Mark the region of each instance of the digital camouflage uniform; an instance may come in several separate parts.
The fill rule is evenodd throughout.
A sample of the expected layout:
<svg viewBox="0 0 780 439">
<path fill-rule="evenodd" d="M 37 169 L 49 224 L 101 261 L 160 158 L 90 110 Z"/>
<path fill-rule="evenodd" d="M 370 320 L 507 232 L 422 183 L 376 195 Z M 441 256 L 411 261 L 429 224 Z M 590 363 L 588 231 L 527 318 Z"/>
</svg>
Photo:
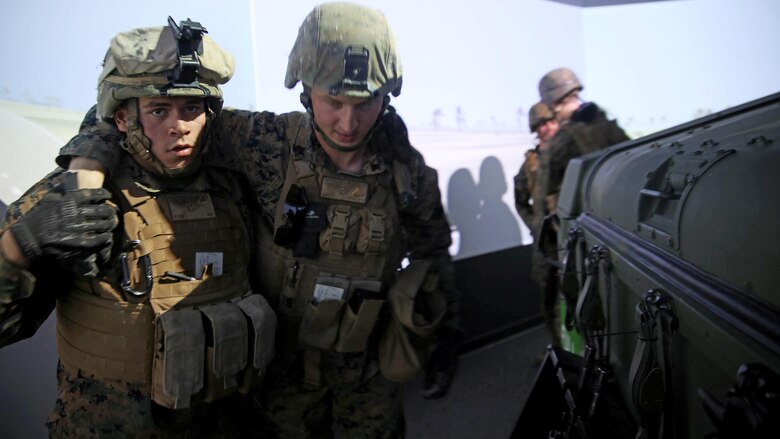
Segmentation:
<svg viewBox="0 0 780 439">
<path fill-rule="evenodd" d="M 276 369 L 281 375 L 268 377 L 273 384 L 265 386 L 260 410 L 266 420 L 265 431 L 270 431 L 274 437 L 329 437 L 331 433 L 316 430 L 331 426 L 336 437 L 403 437 L 402 387 L 383 378 L 376 366 L 376 342 L 371 343 L 366 354 L 323 352 L 322 380 L 326 385 L 313 390 L 303 384 L 302 352 L 298 349 L 285 350 L 285 343 L 278 342 Z M 234 111 L 226 111 L 215 128 L 213 145 L 234 147 L 220 156 L 233 163 L 230 168 L 238 167 L 247 178 L 263 212 L 266 227 L 272 225 L 291 150 L 295 159 L 335 169 L 315 138 L 308 115 L 299 113 L 280 115 Z M 423 158 L 409 143 L 404 123 L 390 107 L 382 118 L 381 128 L 366 146 L 368 155 L 363 168 L 366 173 L 389 167 L 394 159 L 403 161 L 409 170 L 416 200 L 400 209 L 407 254 L 412 261 L 418 258 L 435 260 L 439 268 L 445 291 L 451 293 L 452 319 L 456 318 L 453 274 L 448 249 L 451 241 L 448 223 L 444 214 L 435 171 L 425 165 Z M 283 273 L 276 273 L 275 279 L 261 278 L 269 295 L 276 298 L 282 288 Z M 280 338 L 297 332 L 297 323 L 290 322 L 288 326 L 280 319 Z M 330 407 L 320 404 L 299 406 L 302 400 L 322 401 L 323 397 L 332 401 Z M 304 423 L 300 422 L 302 410 L 309 410 Z M 232 140 L 220 137 L 220 132 L 230 136 Z"/>
<path fill-rule="evenodd" d="M 429 365 L 455 364 L 453 335 L 457 332 L 457 301 L 449 252 L 450 230 L 441 202 L 436 172 L 425 165 L 422 155 L 411 146 L 403 122 L 388 105 L 390 92 L 397 97 L 401 89 L 401 70 L 392 33 L 381 12 L 350 3 L 328 3 L 316 7 L 304 20 L 289 59 L 285 85 L 291 89 L 300 81 L 305 87 L 300 99 L 307 111 L 277 115 L 270 112 L 224 111 L 211 128 L 207 161 L 242 175 L 255 197 L 260 279 L 257 289 L 267 295 L 280 316 L 276 356 L 258 399 L 258 435 L 274 437 L 343 437 L 388 438 L 403 437 L 402 384 L 388 380 L 385 375 L 404 381 L 386 369 L 397 357 L 382 354 L 387 334 L 394 334 L 397 311 L 394 300 L 406 274 L 421 272 L 419 268 L 396 274 L 405 255 L 411 260 L 411 267 L 426 267 L 431 260 L 438 271 L 438 290 L 448 294 L 435 325 L 447 314 Z M 332 150 L 362 153 L 363 170 L 349 173 L 339 171 L 315 137 L 311 89 L 362 99 L 384 97 L 383 111 L 369 134 L 355 145 L 342 148 L 322 133 L 324 140 Z M 62 153 L 96 159 L 113 170 L 110 148 L 95 148 L 95 143 L 76 140 Z M 413 288 L 432 292 L 430 281 Z M 351 323 L 362 328 L 354 338 Z M 421 350 L 429 348 L 431 341 L 426 338 Z M 432 396 L 446 388 L 438 385 Z M 412 363 L 421 367 L 425 359 Z M 422 308 L 420 318 L 429 314 Z"/>
<path fill-rule="evenodd" d="M 113 152 L 114 170 L 106 180 L 106 189 L 77 188 L 74 175 L 58 167 L 9 206 L 0 233 L 12 232 L 31 265 L 27 270 L 15 266 L 0 256 L 0 347 L 31 336 L 55 308 L 57 313 L 56 325 L 60 360 L 57 367 L 58 397 L 47 423 L 51 437 L 85 438 L 90 437 L 239 437 L 251 434 L 252 397 L 235 391 L 249 391 L 270 358 L 258 347 L 262 341 L 273 351 L 275 317 L 268 307 L 265 327 L 258 326 L 258 313 L 248 308 L 266 300 L 251 292 L 248 271 L 252 236 L 247 229 L 249 217 L 244 189 L 229 171 L 201 165 L 200 159 L 171 172 L 150 156 L 151 143 L 141 128 L 134 131 L 134 140 L 114 129 L 109 136 L 79 136 L 75 142 L 95 143 Z M 176 85 L 173 95 L 203 97 L 207 113 L 204 131 L 222 105 L 220 86 L 233 75 L 232 57 L 208 39 L 195 67 L 200 69 L 182 85 L 174 82 L 181 72 L 183 78 L 193 71 L 181 67 L 179 56 L 185 55 L 171 26 L 133 30 L 116 35 L 107 54 L 99 84 L 97 113 L 109 120 L 118 106 L 127 100 L 128 124 L 137 114 L 137 97 L 168 97 L 167 86 Z M 55 222 L 73 223 L 71 230 L 83 229 L 87 223 L 72 220 L 71 210 L 79 211 L 80 206 L 57 202 L 56 194 L 81 193 L 102 190 L 121 217 L 105 262 L 94 272 L 74 274 L 54 254 L 30 257 L 15 232 L 49 230 L 30 219 L 56 204 Z M 199 275 L 197 259 L 205 255 L 210 258 Z M 84 124 L 95 125 L 97 112 L 92 110 Z M 188 20 L 180 25 L 200 29 L 200 24 Z M 195 139 L 197 151 L 202 151 L 203 139 Z M 181 40 L 199 39 L 195 31 Z M 156 171 L 148 171 L 137 162 L 141 161 Z M 79 252 L 74 257 L 90 256 Z"/>
<path fill-rule="evenodd" d="M 539 191 L 537 180 L 539 159 L 542 149 L 538 147 L 525 153 L 526 158 L 514 180 L 515 208 L 531 232 L 534 239 L 532 255 L 531 277 L 537 285 L 542 296 L 541 310 L 545 319 L 545 323 L 549 330 L 552 344 L 560 346 L 559 303 L 556 270 L 544 257 L 541 251 L 537 248 L 541 223 L 544 217 L 548 212 Z"/>
<path fill-rule="evenodd" d="M 556 279 L 556 269 L 544 257 L 539 248 L 539 231 L 543 219 L 549 212 L 539 189 L 538 174 L 540 155 L 549 145 L 549 139 L 541 140 L 540 136 L 540 142 L 534 149 L 526 151 L 524 161 L 514 179 L 515 209 L 531 232 L 534 242 L 532 254 L 531 277 L 537 285 L 542 296 L 541 310 L 550 334 L 552 344 L 560 346 L 559 300 Z M 529 129 L 539 134 L 538 129 L 543 125 L 554 119 L 554 115 L 551 109 L 542 101 L 533 105 L 529 113 Z"/>
<path fill-rule="evenodd" d="M 295 406 L 285 405 L 286 396 L 299 399 L 301 394 L 310 395 L 312 400 L 320 400 L 323 392 L 341 391 L 334 394 L 334 417 L 338 412 L 340 419 L 332 420 L 340 437 L 403 437 L 402 386 L 384 379 L 378 372 L 374 351 L 363 354 L 334 354 L 323 359 L 323 379 L 331 382 L 331 388 L 310 390 L 302 384 L 301 351 L 284 352 L 278 349 L 270 374 L 265 383 L 260 409 L 264 419 L 261 434 L 270 434 L 274 437 L 321 437 L 328 437 L 329 432 L 317 432 L 315 427 L 329 424 L 326 410 L 308 412 L 305 417 Z M 287 169 L 291 142 L 295 139 L 306 139 L 305 143 L 293 145 L 292 150 L 296 157 L 333 167 L 318 144 L 305 113 L 276 114 L 225 109 L 211 129 L 210 147 L 204 159 L 209 164 L 240 172 L 247 180 L 266 226 L 271 227 Z M 367 145 L 370 159 L 366 160 L 365 169 L 378 168 L 399 159 L 408 165 L 417 198 L 402 211 L 402 221 L 409 259 L 423 258 L 435 260 L 442 275 L 443 289 L 450 294 L 451 318 L 456 319 L 457 300 L 451 261 L 448 250 L 451 240 L 449 227 L 442 207 L 436 172 L 425 165 L 422 155 L 409 144 L 406 127 L 390 106 L 382 118 L 381 128 Z M 116 134 L 92 129 L 81 133 L 62 149 L 60 160 L 64 162 L 68 156 L 80 156 L 96 159 L 111 168 L 116 161 L 116 150 L 100 146 L 99 138 L 110 139 Z M 282 279 L 262 279 L 263 284 L 279 284 Z M 261 289 L 268 292 L 272 303 L 276 291 Z M 380 407 L 371 407 L 378 399 L 384 401 Z M 396 424 L 398 428 L 387 430 L 387 424 Z M 449 325 L 458 326 L 453 320 Z"/>
<path fill-rule="evenodd" d="M 99 380 L 72 374 L 58 364 L 57 372 L 58 392 L 56 403 L 46 423 L 52 437 L 84 438 L 89 437 L 165 437 L 178 438 L 201 437 L 235 437 L 241 434 L 248 418 L 241 415 L 249 406 L 245 396 L 239 395 L 208 405 L 200 403 L 189 408 L 173 411 L 152 404 L 149 385 L 136 384 L 115 380 Z M 52 265 L 36 266 L 23 270 L 7 262 L 0 255 L 0 339 L 3 346 L 31 336 L 54 309 L 56 300 L 71 288 L 74 276 Z M 10 205 L 0 229 L 0 235 L 31 209 L 61 180 L 64 170 L 58 169 L 37 183 L 18 200 Z M 148 187 L 160 187 L 160 183 L 130 159 L 122 161 L 122 166 L 127 167 Z M 121 278 L 117 249 L 107 266 L 103 267 L 101 276 L 111 277 L 118 284 Z M 240 188 L 234 186 L 225 190 L 238 197 L 241 193 Z M 113 147 L 120 151 L 118 144 Z"/>
<path fill-rule="evenodd" d="M 608 147 L 629 139 L 623 130 L 615 120 L 609 120 L 604 112 L 594 103 L 585 103 L 572 115 L 570 120 L 562 123 L 558 132 L 550 141 L 550 145 L 541 156 L 539 172 L 537 179 L 542 194 L 550 211 L 554 211 L 566 168 L 569 162 L 573 158 Z"/>
<path fill-rule="evenodd" d="M 544 197 L 546 206 L 549 212 L 554 212 L 557 205 L 557 198 L 560 191 L 566 167 L 571 159 L 628 140 L 628 137 L 616 121 L 607 119 L 606 115 L 594 102 L 582 103 L 566 120 L 562 120 L 560 114 L 556 115 L 560 124 L 558 131 L 540 158 L 539 174 L 537 178 L 540 192 L 540 196 Z M 538 90 L 542 102 L 554 110 L 568 99 L 579 98 L 578 93 L 585 88 L 573 70 L 562 66 L 547 72 L 538 82 Z M 556 111 L 562 111 L 559 107 Z"/>
</svg>

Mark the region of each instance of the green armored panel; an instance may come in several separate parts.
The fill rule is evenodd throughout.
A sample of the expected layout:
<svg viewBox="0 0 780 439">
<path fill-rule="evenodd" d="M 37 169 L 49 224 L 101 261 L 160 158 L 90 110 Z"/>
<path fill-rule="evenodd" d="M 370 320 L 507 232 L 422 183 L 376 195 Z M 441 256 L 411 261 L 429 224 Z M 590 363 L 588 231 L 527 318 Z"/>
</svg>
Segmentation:
<svg viewBox="0 0 780 439">
<path fill-rule="evenodd" d="M 640 141 L 606 154 L 590 173 L 583 195 L 585 199 L 584 212 L 605 220 L 690 262 L 741 289 L 754 293 L 778 307 L 778 297 L 768 294 L 778 279 L 769 265 L 780 260 L 780 246 L 767 245 L 767 241 L 777 240 L 780 223 L 780 205 L 777 201 L 780 185 L 780 105 L 768 105 L 737 116 L 709 122 L 686 131 L 644 142 Z"/>
<path fill-rule="evenodd" d="M 740 430 L 750 437 L 762 437 L 780 422 L 780 377 L 780 170 L 780 94 L 775 94 L 692 122 L 572 160 L 567 169 L 558 204 L 559 229 L 558 238 L 563 279 L 562 286 L 572 327 L 594 351 L 591 368 L 607 372 L 618 403 L 629 415 L 623 425 L 632 435 L 642 428 L 650 437 L 699 438 L 716 431 L 723 437 Z M 586 412 L 570 409 L 571 424 L 590 432 L 588 422 L 598 418 L 599 410 Z M 592 372 L 577 383 L 585 395 L 602 394 L 592 387 Z"/>
</svg>

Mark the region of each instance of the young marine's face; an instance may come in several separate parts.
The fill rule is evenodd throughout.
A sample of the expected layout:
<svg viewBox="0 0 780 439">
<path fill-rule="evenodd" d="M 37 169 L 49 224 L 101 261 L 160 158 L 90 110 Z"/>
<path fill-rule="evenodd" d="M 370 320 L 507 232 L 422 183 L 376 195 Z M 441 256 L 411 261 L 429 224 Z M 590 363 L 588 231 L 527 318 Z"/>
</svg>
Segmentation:
<svg viewBox="0 0 780 439">
<path fill-rule="evenodd" d="M 152 142 L 151 152 L 166 168 L 173 169 L 186 167 L 192 162 L 199 137 L 203 131 L 206 124 L 206 108 L 204 99 L 195 97 L 139 97 L 138 102 L 139 121 L 145 134 Z M 120 131 L 127 132 L 126 118 L 127 114 L 125 108 L 120 108 L 115 118 Z"/>
<path fill-rule="evenodd" d="M 346 96 L 334 96 L 317 89 L 312 89 L 310 94 L 312 107 L 317 124 L 323 133 L 340 146 L 347 147 L 355 146 L 363 140 L 373 126 L 380 114 L 382 106 L 383 97 L 361 98 Z M 320 132 L 315 133 L 321 145 L 327 145 L 320 137 Z"/>
<path fill-rule="evenodd" d="M 555 119 L 549 119 L 539 125 L 536 132 L 540 142 L 540 145 L 546 146 L 548 141 L 557 133 L 559 126 L 559 122 Z"/>
</svg>

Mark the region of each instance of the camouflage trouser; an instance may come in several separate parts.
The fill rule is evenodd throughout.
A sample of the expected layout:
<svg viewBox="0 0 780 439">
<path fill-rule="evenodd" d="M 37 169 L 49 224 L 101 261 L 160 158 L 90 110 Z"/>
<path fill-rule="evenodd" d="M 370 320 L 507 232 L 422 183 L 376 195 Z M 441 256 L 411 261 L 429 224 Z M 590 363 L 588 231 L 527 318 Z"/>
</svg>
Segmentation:
<svg viewBox="0 0 780 439">
<path fill-rule="evenodd" d="M 302 438 L 340 438 L 392 439 L 404 437 L 405 422 L 403 416 L 403 386 L 386 380 L 379 372 L 376 359 L 369 359 L 367 354 L 355 353 L 350 354 L 322 353 L 322 386 L 315 388 L 303 383 L 303 356 L 301 351 L 293 353 L 277 350 L 275 362 L 256 400 L 259 421 L 256 437 L 289 439 Z"/>
<path fill-rule="evenodd" d="M 561 346 L 561 334 L 560 303 L 558 287 L 558 279 L 555 268 L 547 262 L 541 252 L 534 248 L 532 259 L 532 278 L 538 286 L 542 296 L 542 312 L 552 340 L 552 344 L 559 347 Z"/>
<path fill-rule="evenodd" d="M 251 418 L 251 406 L 247 397 L 238 394 L 210 404 L 196 403 L 189 409 L 170 410 L 151 403 L 149 385 L 133 384 L 111 380 L 98 380 L 70 375 L 59 363 L 58 368 L 58 396 L 54 409 L 50 414 L 46 423 L 50 437 L 59 438 L 197 438 L 226 438 L 249 437 Z"/>
</svg>

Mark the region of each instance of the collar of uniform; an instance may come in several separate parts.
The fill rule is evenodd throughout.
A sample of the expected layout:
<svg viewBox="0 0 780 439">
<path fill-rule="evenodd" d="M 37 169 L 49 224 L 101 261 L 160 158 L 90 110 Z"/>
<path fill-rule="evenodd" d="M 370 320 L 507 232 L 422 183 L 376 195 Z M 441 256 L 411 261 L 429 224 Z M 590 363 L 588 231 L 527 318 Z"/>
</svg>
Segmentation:
<svg viewBox="0 0 780 439">
<path fill-rule="evenodd" d="M 294 161 L 301 160 L 310 162 L 317 166 L 323 166 L 335 172 L 343 172 L 337 170 L 331 159 L 327 155 L 321 146 L 315 136 L 310 117 L 308 113 L 304 113 L 302 119 L 298 134 L 296 135 L 291 149 Z M 372 138 L 366 145 L 366 157 L 363 167 L 363 175 L 370 175 L 382 173 L 387 169 L 387 166 L 379 155 L 375 153 L 376 149 L 376 138 Z M 351 173 L 344 174 L 355 175 Z"/>
<path fill-rule="evenodd" d="M 133 158 L 130 154 L 126 154 L 123 162 L 120 166 L 130 177 L 137 186 L 149 194 L 157 194 L 163 192 L 198 192 L 207 191 L 213 189 L 204 176 L 203 172 L 197 171 L 189 175 L 172 178 L 155 175 L 145 169 L 137 162 Z"/>
</svg>

